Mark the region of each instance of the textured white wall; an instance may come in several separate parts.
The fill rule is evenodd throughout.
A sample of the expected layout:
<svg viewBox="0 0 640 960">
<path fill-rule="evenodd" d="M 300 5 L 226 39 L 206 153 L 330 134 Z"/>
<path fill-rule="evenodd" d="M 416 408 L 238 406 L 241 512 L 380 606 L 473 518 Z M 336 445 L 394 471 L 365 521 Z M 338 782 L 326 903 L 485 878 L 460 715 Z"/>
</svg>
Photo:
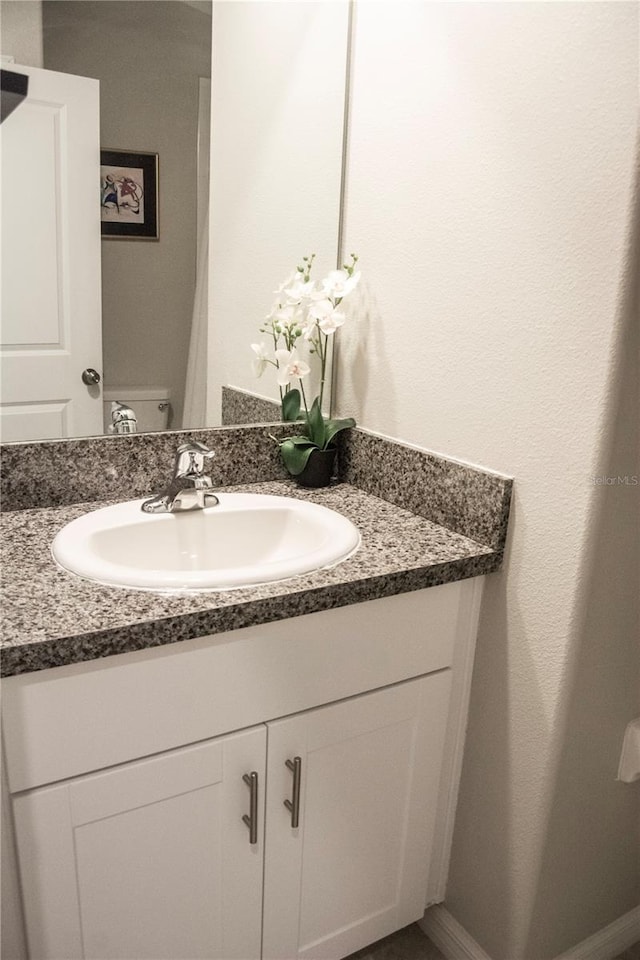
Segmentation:
<svg viewBox="0 0 640 960">
<path fill-rule="evenodd" d="M 506 570 L 489 580 L 483 610 L 447 906 L 495 960 L 551 958 L 638 903 L 636 789 L 614 783 L 623 727 L 638 711 L 637 608 L 632 584 L 637 555 L 633 534 L 640 487 L 597 488 L 589 478 L 602 472 L 632 474 L 634 461 L 620 452 L 637 439 L 637 428 L 627 419 L 614 456 L 612 427 L 618 413 L 613 385 L 623 372 L 617 355 L 632 357 L 627 384 L 637 381 L 637 355 L 631 352 L 624 270 L 629 248 L 638 99 L 638 8 L 635 3 L 357 3 L 346 203 L 346 250 L 358 252 L 366 283 L 352 323 L 340 332 L 338 415 L 353 415 L 368 428 L 515 475 L 516 483 Z M 634 402 L 628 386 L 623 409 Z"/>
<path fill-rule="evenodd" d="M 0 49 L 2 54 L 15 57 L 15 63 L 42 68 L 43 62 L 42 0 L 2 0 L 0 7 Z"/>
<path fill-rule="evenodd" d="M 252 375 L 250 343 L 260 341 L 259 327 L 273 304 L 275 288 L 294 270 L 303 255 L 317 253 L 313 276 L 319 277 L 337 265 L 348 11 L 346 0 L 331 3 L 271 2 L 218 3 L 214 6 L 212 72 L 212 118 L 210 260 L 210 298 L 208 423 L 220 423 L 221 385 L 228 384 L 278 399 L 277 385 L 270 368 L 259 381 Z"/>
</svg>

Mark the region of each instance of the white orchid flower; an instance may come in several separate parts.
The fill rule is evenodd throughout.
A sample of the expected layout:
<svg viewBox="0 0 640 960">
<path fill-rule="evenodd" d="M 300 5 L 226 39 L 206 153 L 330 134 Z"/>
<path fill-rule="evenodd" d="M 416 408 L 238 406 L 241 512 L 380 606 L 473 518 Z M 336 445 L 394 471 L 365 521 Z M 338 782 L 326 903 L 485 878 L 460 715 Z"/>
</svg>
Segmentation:
<svg viewBox="0 0 640 960">
<path fill-rule="evenodd" d="M 267 352 L 267 346 L 262 342 L 258 344 L 251 344 L 251 348 L 256 355 L 252 361 L 252 367 L 254 375 L 258 378 L 261 377 L 270 361 Z"/>
<path fill-rule="evenodd" d="M 316 286 L 315 281 L 310 280 L 306 281 L 302 280 L 299 273 L 298 278 L 289 286 L 283 291 L 288 300 L 295 304 L 300 304 L 303 300 L 312 298 L 316 290 Z"/>
<path fill-rule="evenodd" d="M 275 351 L 276 360 L 278 364 L 277 379 L 279 386 L 283 387 L 288 385 L 292 379 L 301 379 L 310 372 L 310 367 L 304 360 L 300 359 L 295 348 L 293 350 L 279 349 Z"/>
<path fill-rule="evenodd" d="M 306 319 L 304 310 L 298 305 L 290 304 L 281 308 L 274 314 L 272 319 L 275 324 L 290 331 L 295 331 L 296 327 L 302 329 L 305 323 Z"/>
<path fill-rule="evenodd" d="M 283 307 L 283 302 L 281 298 L 275 300 L 268 315 L 264 318 L 265 322 L 269 323 L 273 322 L 276 315 Z"/>
<path fill-rule="evenodd" d="M 312 338 L 315 332 L 317 324 L 316 318 L 311 315 L 311 311 L 309 309 L 299 323 L 298 326 L 304 339 L 309 340 Z"/>
<path fill-rule="evenodd" d="M 341 269 L 332 271 L 322 280 L 322 286 L 325 296 L 335 299 L 341 299 L 348 295 L 358 284 L 360 277 L 360 272 L 355 273 L 350 276 L 346 270 Z"/>
<path fill-rule="evenodd" d="M 337 329 L 345 323 L 345 314 L 335 310 L 317 322 L 322 332 L 326 335 L 333 335 Z"/>
<path fill-rule="evenodd" d="M 284 292 L 286 288 L 290 287 L 299 276 L 300 278 L 300 274 L 297 270 L 288 276 L 279 286 L 274 292 L 278 296 Z"/>
<path fill-rule="evenodd" d="M 332 335 L 345 321 L 345 315 L 336 309 L 332 301 L 325 298 L 312 304 L 309 310 L 309 316 L 325 335 Z M 304 335 L 308 338 L 310 334 L 306 330 Z"/>
</svg>

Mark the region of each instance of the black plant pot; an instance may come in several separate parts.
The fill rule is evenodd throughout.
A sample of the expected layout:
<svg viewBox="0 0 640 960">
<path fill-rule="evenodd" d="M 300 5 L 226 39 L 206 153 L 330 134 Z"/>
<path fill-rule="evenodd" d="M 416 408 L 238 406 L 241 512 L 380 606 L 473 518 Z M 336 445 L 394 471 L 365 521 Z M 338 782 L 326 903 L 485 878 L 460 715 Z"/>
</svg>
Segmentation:
<svg viewBox="0 0 640 960">
<path fill-rule="evenodd" d="M 323 487 L 329 485 L 333 474 L 337 451 L 337 447 L 330 447 L 325 450 L 314 449 L 311 453 L 306 465 L 301 473 L 295 478 L 299 484 L 306 487 L 315 488 Z"/>
</svg>

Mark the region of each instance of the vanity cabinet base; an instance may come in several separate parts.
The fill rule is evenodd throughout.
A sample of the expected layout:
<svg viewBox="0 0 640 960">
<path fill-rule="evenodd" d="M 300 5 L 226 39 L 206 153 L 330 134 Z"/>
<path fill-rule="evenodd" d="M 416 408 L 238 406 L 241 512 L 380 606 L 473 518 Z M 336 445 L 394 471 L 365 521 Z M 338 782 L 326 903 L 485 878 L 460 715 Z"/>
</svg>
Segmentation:
<svg viewBox="0 0 640 960">
<path fill-rule="evenodd" d="M 437 791 L 450 686 L 448 670 L 252 729 L 20 795 L 14 800 L 30 955 L 45 960 L 180 960 L 258 960 L 262 958 L 339 958 L 422 916 L 435 809 L 421 800 Z M 299 758 L 298 826 L 292 827 L 292 810 L 285 805 L 295 785 L 287 761 Z M 252 776 L 256 780 L 255 844 L 248 825 Z M 264 855 L 264 915 L 262 910 Z"/>
<path fill-rule="evenodd" d="M 4 734 L 30 957 L 42 959 L 230 960 L 337 960 L 421 917 L 427 904 L 443 898 L 461 762 L 482 579 L 476 579 L 123 656 L 10 678 L 3 682 Z"/>
<path fill-rule="evenodd" d="M 423 915 L 428 877 L 428 866 L 435 822 L 435 806 L 424 800 L 437 794 L 450 692 L 451 670 L 444 671 L 269 724 L 263 936 L 263 960 L 341 958 L 419 918 Z M 285 761 L 298 755 L 301 759 L 300 826 L 292 828 L 290 811 L 282 803 L 292 790 L 292 774 Z"/>
<path fill-rule="evenodd" d="M 13 800 L 30 957 L 46 960 L 106 960 L 113 957 L 123 960 L 243 960 L 260 956 L 263 841 L 251 846 L 242 816 L 249 808 L 249 792 L 242 778 L 246 771 L 255 770 L 263 784 L 267 728 L 261 727 L 24 794 Z"/>
</svg>

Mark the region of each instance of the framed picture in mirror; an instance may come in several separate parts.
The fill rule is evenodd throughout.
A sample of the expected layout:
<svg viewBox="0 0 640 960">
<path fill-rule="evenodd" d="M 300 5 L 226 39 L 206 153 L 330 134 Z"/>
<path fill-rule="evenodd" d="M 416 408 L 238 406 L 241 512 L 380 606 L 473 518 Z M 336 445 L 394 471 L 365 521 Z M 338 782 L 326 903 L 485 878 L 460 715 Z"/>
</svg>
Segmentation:
<svg viewBox="0 0 640 960">
<path fill-rule="evenodd" d="M 110 238 L 158 240 L 158 154 L 152 153 L 115 150 L 101 150 L 100 173 L 101 235 Z"/>
</svg>

